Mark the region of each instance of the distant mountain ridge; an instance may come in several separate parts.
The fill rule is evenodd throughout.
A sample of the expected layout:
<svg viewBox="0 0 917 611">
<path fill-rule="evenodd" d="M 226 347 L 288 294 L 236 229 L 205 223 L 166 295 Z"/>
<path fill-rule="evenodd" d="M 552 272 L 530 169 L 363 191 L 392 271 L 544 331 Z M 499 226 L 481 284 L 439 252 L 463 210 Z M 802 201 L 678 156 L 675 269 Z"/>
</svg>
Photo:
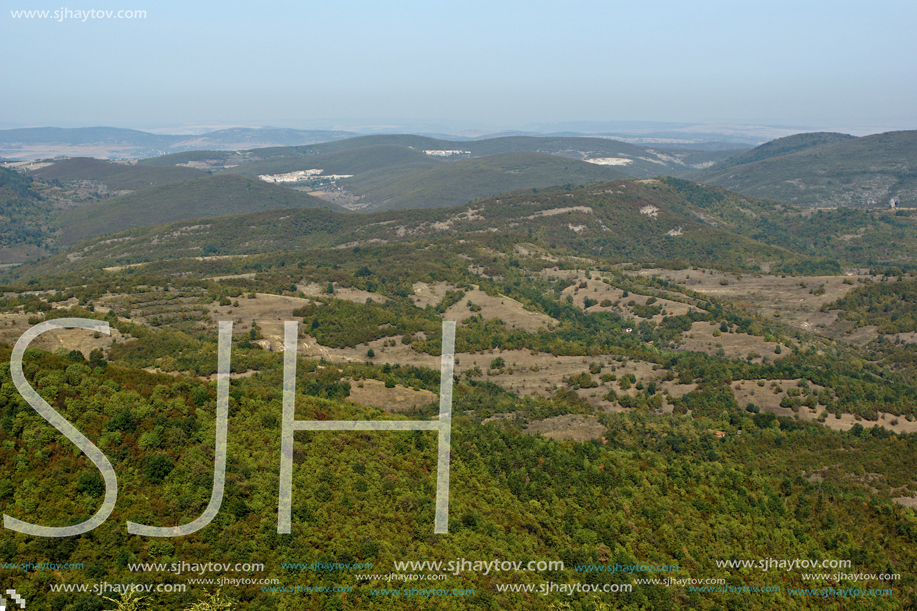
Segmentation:
<svg viewBox="0 0 917 611">
<path fill-rule="evenodd" d="M 137 130 L 107 127 L 71 128 L 42 127 L 0 130 L 0 157 L 15 159 L 37 159 L 55 157 L 60 155 L 108 158 L 141 158 L 206 148 L 222 150 L 276 146 L 296 146 L 328 141 L 355 136 L 352 132 L 325 130 L 300 130 L 281 128 L 231 128 L 213 131 L 198 136 L 180 135 L 159 135 Z"/>
</svg>

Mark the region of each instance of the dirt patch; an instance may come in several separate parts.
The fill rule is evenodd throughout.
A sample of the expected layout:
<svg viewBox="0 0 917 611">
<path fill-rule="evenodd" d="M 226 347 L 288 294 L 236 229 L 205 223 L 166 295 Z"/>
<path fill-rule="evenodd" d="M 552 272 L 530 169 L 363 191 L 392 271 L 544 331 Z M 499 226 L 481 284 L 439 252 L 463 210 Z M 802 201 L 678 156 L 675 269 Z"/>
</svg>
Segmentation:
<svg viewBox="0 0 917 611">
<path fill-rule="evenodd" d="M 774 352 L 780 344 L 776 342 L 766 342 L 762 337 L 740 333 L 722 332 L 719 325 L 707 322 L 694 322 L 690 331 L 684 335 L 682 340 L 677 347 L 681 349 L 706 353 L 712 355 L 717 355 L 731 359 L 740 359 L 755 363 L 772 362 L 783 358 Z M 781 347 L 781 353 L 789 352 L 789 348 Z M 720 336 L 715 336 L 714 332 L 719 332 Z"/>
<path fill-rule="evenodd" d="M 805 400 L 805 391 L 799 387 L 799 380 L 743 380 L 732 383 L 733 393 L 739 406 L 743 408 L 749 403 L 754 403 L 763 412 L 810 421 L 818 421 L 826 409 L 817 403 L 814 408 L 800 405 L 795 412 L 792 407 L 780 407 L 780 401 L 795 389 L 801 393 L 796 397 Z M 852 414 L 841 414 L 839 418 L 831 414 L 826 414 L 822 424 L 830 429 L 843 431 L 850 430 L 857 422 L 866 428 L 880 426 L 896 433 L 917 433 L 917 421 L 911 422 L 904 417 L 882 412 L 879 412 L 878 420 L 874 422 L 858 419 Z M 816 395 L 824 389 L 819 385 L 808 383 L 808 391 L 810 395 Z M 831 399 L 837 399 L 832 392 Z"/>
<path fill-rule="evenodd" d="M 392 412 L 398 412 L 438 402 L 438 396 L 433 392 L 421 389 L 415 390 L 399 385 L 387 389 L 382 381 L 371 379 L 365 379 L 358 382 L 350 380 L 351 388 L 349 400 L 364 405 L 380 408 Z"/>
<path fill-rule="evenodd" d="M 364 304 L 369 300 L 377 302 L 384 302 L 389 301 L 389 298 L 379 294 L 352 288 L 339 288 L 335 285 L 333 294 L 326 294 L 327 284 L 322 285 L 314 283 L 296 285 L 298 290 L 308 297 L 319 296 L 333 297 L 339 299 L 351 301 L 357 303 Z"/>
<path fill-rule="evenodd" d="M 858 346 L 864 346 L 878 337 L 878 327 L 871 325 L 853 329 L 851 324 L 851 328 L 842 336 L 843 340 Z"/>
<path fill-rule="evenodd" d="M 413 284 L 414 295 L 412 299 L 414 305 L 420 308 L 425 308 L 428 306 L 437 306 L 442 302 L 448 291 L 457 290 L 454 286 L 444 282 L 433 284 L 432 285 L 422 282 L 418 282 Z"/>
<path fill-rule="evenodd" d="M 457 356 L 456 371 L 464 378 L 489 381 L 521 396 L 541 395 L 546 396 L 556 393 L 558 389 L 572 389 L 565 379 L 588 372 L 592 363 L 602 368 L 599 374 L 589 374 L 596 387 L 576 389 L 577 394 L 601 411 L 626 411 L 614 402 L 606 401 L 603 397 L 612 389 L 619 396 L 626 394 L 634 395 L 638 392 L 633 384 L 627 391 L 620 388 L 619 380 L 625 375 L 632 374 L 645 385 L 654 380 L 659 385 L 668 372 L 651 363 L 631 360 L 624 363 L 616 361 L 607 356 L 556 356 L 544 353 L 532 353 L 523 349 L 472 354 L 464 353 Z M 604 374 L 613 374 L 617 380 L 603 381 L 600 376 Z M 503 368 L 491 368 L 497 358 L 503 359 Z"/>
<path fill-rule="evenodd" d="M 263 348 L 273 351 L 281 351 L 283 346 L 284 330 L 284 322 L 301 320 L 291 312 L 313 302 L 302 298 L 261 293 L 257 293 L 253 299 L 243 295 L 233 299 L 233 303 L 238 303 L 238 306 L 220 306 L 214 301 L 210 306 L 211 329 L 214 333 L 218 321 L 233 321 L 233 334 L 238 335 L 248 333 L 253 320 L 259 327 L 264 339 L 257 341 Z"/>
<path fill-rule="evenodd" d="M 666 394 L 673 399 L 680 398 L 686 394 L 695 390 L 698 388 L 698 384 L 694 383 L 686 384 L 680 384 L 676 381 L 664 381 L 659 386 L 660 391 Z M 672 411 L 672 405 L 667 405 L 663 407 L 663 411 L 667 413 Z"/>
<path fill-rule="evenodd" d="M 522 303 L 503 295 L 491 296 L 475 288 L 467 292 L 463 299 L 449 308 L 444 315 L 445 320 L 461 321 L 475 314 L 479 314 L 486 320 L 498 318 L 502 320 L 509 329 L 521 329 L 530 332 L 534 332 L 541 328 L 557 323 L 558 321 L 547 315 L 526 310 Z M 468 305 L 469 300 L 473 305 Z"/>
<path fill-rule="evenodd" d="M 878 277 L 863 275 L 823 276 L 783 276 L 759 274 L 741 275 L 700 268 L 677 270 L 655 269 L 642 269 L 638 274 L 642 276 L 656 276 L 713 297 L 729 299 L 753 313 L 779 319 L 790 326 L 847 341 L 852 340 L 846 333 L 851 324 L 837 320 L 837 312 L 820 312 L 821 306 L 841 298 L 868 278 L 874 280 Z"/>
<path fill-rule="evenodd" d="M 691 311 L 698 311 L 697 307 L 677 301 L 629 292 L 625 297 L 625 290 L 614 287 L 595 277 L 591 279 L 581 272 L 575 279 L 575 284 L 567 287 L 562 291 L 562 298 L 570 297 L 573 303 L 588 312 L 615 311 L 619 313 L 624 317 L 636 317 L 633 310 L 634 306 L 646 306 L 648 300 L 653 299 L 651 306 L 661 308 L 661 312 L 647 319 L 659 324 L 665 316 L 678 316 L 686 314 Z M 586 307 L 586 299 L 591 300 L 590 305 Z"/>
<path fill-rule="evenodd" d="M 893 501 L 905 507 L 917 510 L 917 497 L 897 497 L 893 499 Z"/>
<path fill-rule="evenodd" d="M 208 376 L 195 376 L 187 371 L 164 371 L 157 367 L 145 367 L 144 370 L 151 373 L 158 374 L 162 374 L 176 376 L 196 377 L 198 379 L 202 379 L 210 381 L 215 381 L 219 378 L 217 372 Z M 258 370 L 252 370 L 250 369 L 243 373 L 236 373 L 230 372 L 229 377 L 232 379 L 248 378 L 260 373 Z M 157 362 L 161 360 L 157 358 Z"/>
<path fill-rule="evenodd" d="M 131 338 L 110 326 L 110 336 L 100 333 L 98 338 L 94 337 L 94 332 L 82 329 L 64 329 L 49 331 L 38 336 L 29 346 L 52 352 L 60 347 L 66 350 L 79 350 L 87 360 L 92 350 L 100 349 L 107 353 L 114 341 L 123 342 Z M 8 313 L 0 313 L 0 341 L 13 347 L 25 331 L 34 326 L 28 322 L 30 314 Z"/>
<path fill-rule="evenodd" d="M 550 439 L 562 440 L 587 441 L 593 439 L 602 439 L 606 428 L 596 420 L 594 416 L 568 414 L 530 423 L 524 431 L 527 434 L 541 434 Z"/>
<path fill-rule="evenodd" d="M 917 432 L 917 422 L 910 422 L 904 417 L 894 415 L 882 412 L 879 412 L 879 419 L 875 422 L 863 420 L 859 420 L 854 416 L 850 414 L 841 414 L 840 419 L 834 416 L 829 414 L 824 422 L 824 425 L 834 430 L 848 430 L 858 423 L 867 428 L 871 428 L 874 426 L 880 426 L 896 433 L 912 433 Z"/>
<path fill-rule="evenodd" d="M 799 386 L 800 380 L 739 380 L 732 384 L 733 393 L 740 408 L 744 408 L 749 403 L 755 404 L 762 412 L 771 413 L 781 416 L 793 417 L 797 414 L 800 420 L 814 421 L 825 408 L 816 403 L 815 408 L 810 408 L 804 405 L 798 407 L 798 411 L 794 413 L 793 408 L 780 406 L 781 401 L 787 396 L 788 392 L 799 392 L 798 398 L 804 400 L 810 395 L 817 395 L 824 388 L 815 384 L 807 383 L 807 392 Z"/>
</svg>

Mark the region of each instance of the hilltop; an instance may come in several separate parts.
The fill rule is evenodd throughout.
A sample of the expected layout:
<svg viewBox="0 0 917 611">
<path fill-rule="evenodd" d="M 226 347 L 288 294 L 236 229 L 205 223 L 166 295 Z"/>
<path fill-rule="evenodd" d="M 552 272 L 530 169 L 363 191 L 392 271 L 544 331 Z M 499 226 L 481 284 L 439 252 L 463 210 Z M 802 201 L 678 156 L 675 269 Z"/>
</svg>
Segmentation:
<svg viewBox="0 0 917 611">
<path fill-rule="evenodd" d="M 793 135 L 773 140 L 747 151 L 740 152 L 717 164 L 716 169 L 722 169 L 742 165 L 793 153 L 844 142 L 855 139 L 855 137 L 846 134 L 826 132 L 813 132 Z"/>
<path fill-rule="evenodd" d="M 540 188 L 560 184 L 578 184 L 627 177 L 653 177 L 661 174 L 680 175 L 692 169 L 701 168 L 733 155 L 738 151 L 655 150 L 604 138 L 511 136 L 473 140 L 453 141 L 413 135 L 375 135 L 299 147 L 277 147 L 235 152 L 197 151 L 142 160 L 139 165 L 150 166 L 182 165 L 252 177 L 321 168 L 327 174 L 352 176 L 338 181 L 306 181 L 297 187 L 352 209 L 366 211 L 401 208 L 445 207 L 519 188 Z"/>
<path fill-rule="evenodd" d="M 59 242 L 68 245 L 90 237 L 118 232 L 126 229 L 190 219 L 200 219 L 241 213 L 285 209 L 310 208 L 341 209 L 323 200 L 276 185 L 239 176 L 212 176 L 153 187 L 144 191 L 84 206 L 63 212 L 56 220 L 63 229 Z"/>
<path fill-rule="evenodd" d="M 132 163 L 106 161 L 84 157 L 37 163 L 29 173 L 42 195 L 44 220 L 28 230 L 36 248 L 16 251 L 7 258 L 11 264 L 43 256 L 77 240 L 111 231 L 150 224 L 147 210 L 174 210 L 178 201 L 188 203 L 186 214 L 155 214 L 153 223 L 214 214 L 238 213 L 262 208 L 201 204 L 195 194 L 182 193 L 184 186 L 166 190 L 159 187 L 214 175 L 238 175 L 260 181 L 260 176 L 321 169 L 322 174 L 296 183 L 286 182 L 265 192 L 275 208 L 298 207 L 308 200 L 299 196 L 307 193 L 326 200 L 326 207 L 344 206 L 353 210 L 369 211 L 402 208 L 449 207 L 515 189 L 543 188 L 560 184 L 580 185 L 630 176 L 635 173 L 648 176 L 669 170 L 677 174 L 690 166 L 699 167 L 723 157 L 724 153 L 689 151 L 658 153 L 618 141 L 596 138 L 503 137 L 473 141 L 449 141 L 414 135 L 387 135 L 344 139 L 336 142 L 230 151 L 187 151 Z M 67 139 L 73 144 L 100 138 L 109 142 L 132 136 L 119 130 L 86 130 L 78 132 L 49 130 L 27 133 L 38 140 Z M 234 200 L 230 186 L 238 183 L 222 183 L 220 198 Z M 10 226 L 16 232 L 24 217 L 17 216 Z M 89 220 L 90 214 L 99 214 L 100 224 Z M 242 195 L 249 196 L 254 186 L 248 185 Z M 72 208 L 90 206 L 84 212 L 74 212 Z M 132 194 L 139 197 L 111 201 Z"/>
<path fill-rule="evenodd" d="M 322 169 L 325 174 L 361 174 L 375 170 L 406 166 L 422 169 L 434 167 L 446 162 L 411 148 L 392 144 L 373 144 L 363 147 L 345 148 L 341 150 L 314 155 L 273 157 L 228 168 L 225 172 L 255 178 L 263 174 L 280 174 L 299 170 Z"/>
<path fill-rule="evenodd" d="M 58 161 L 52 164 L 29 172 L 31 176 L 48 181 L 97 181 L 103 183 L 109 191 L 135 191 L 180 181 L 204 177 L 205 173 L 199 170 L 185 167 L 154 167 L 120 164 L 92 158 L 79 157 Z"/>
<path fill-rule="evenodd" d="M 769 198 L 802 206 L 825 208 L 843 206 L 854 207 L 884 205 L 893 197 L 898 197 L 903 206 L 917 206 L 917 131 L 900 131 L 855 138 L 839 134 L 805 134 L 776 140 L 702 170 L 685 174 L 691 180 L 719 186 L 750 195 Z"/>
</svg>

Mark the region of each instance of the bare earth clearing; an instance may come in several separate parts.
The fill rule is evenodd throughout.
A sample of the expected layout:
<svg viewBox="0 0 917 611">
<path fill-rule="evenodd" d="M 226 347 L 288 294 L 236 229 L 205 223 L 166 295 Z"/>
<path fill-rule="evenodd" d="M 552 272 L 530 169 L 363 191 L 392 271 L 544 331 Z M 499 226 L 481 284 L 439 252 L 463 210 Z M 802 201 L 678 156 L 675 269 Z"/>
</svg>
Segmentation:
<svg viewBox="0 0 917 611">
<path fill-rule="evenodd" d="M 365 379 L 358 382 L 348 380 L 351 384 L 351 391 L 348 399 L 360 404 L 381 408 L 391 412 L 398 412 L 438 402 L 438 395 L 427 390 L 415 390 L 398 385 L 393 388 L 385 388 L 384 382 L 372 379 Z"/>
<path fill-rule="evenodd" d="M 852 324 L 838 319 L 836 310 L 824 313 L 820 311 L 822 305 L 837 300 L 868 279 L 876 281 L 879 277 L 866 275 L 822 276 L 806 276 L 740 275 L 704 269 L 666 270 L 657 268 L 640 270 L 639 274 L 643 276 L 656 276 L 712 297 L 730 299 L 751 312 L 771 318 L 776 318 L 793 327 L 828 337 L 859 343 L 870 341 L 876 337 L 875 331 L 858 330 L 852 335 L 846 335 Z"/>
<path fill-rule="evenodd" d="M 678 346 L 680 349 L 715 354 L 722 350 L 721 356 L 732 359 L 741 359 L 756 363 L 773 362 L 782 357 L 774 352 L 780 344 L 776 342 L 765 342 L 763 337 L 750 335 L 742 333 L 723 332 L 719 331 L 719 326 L 708 322 L 694 322 L 690 331 Z M 714 335 L 715 332 L 721 332 L 719 336 Z"/>
<path fill-rule="evenodd" d="M 605 432 L 606 428 L 591 416 L 569 414 L 550 418 L 531 423 L 524 431 L 528 434 L 542 434 L 549 439 L 562 440 L 587 441 L 591 439 L 601 439 Z"/>
<path fill-rule="evenodd" d="M 110 335 L 100 333 L 98 338 L 94 337 L 94 332 L 81 329 L 64 329 L 49 331 L 39 336 L 29 346 L 52 352 L 61 347 L 67 351 L 79 350 L 87 359 L 93 349 L 101 349 L 106 353 L 114 341 L 122 342 L 130 338 L 122 335 L 117 329 L 111 328 Z M 0 313 L 0 342 L 6 343 L 13 346 L 26 330 L 34 326 L 28 322 L 30 314 L 8 313 Z"/>
</svg>

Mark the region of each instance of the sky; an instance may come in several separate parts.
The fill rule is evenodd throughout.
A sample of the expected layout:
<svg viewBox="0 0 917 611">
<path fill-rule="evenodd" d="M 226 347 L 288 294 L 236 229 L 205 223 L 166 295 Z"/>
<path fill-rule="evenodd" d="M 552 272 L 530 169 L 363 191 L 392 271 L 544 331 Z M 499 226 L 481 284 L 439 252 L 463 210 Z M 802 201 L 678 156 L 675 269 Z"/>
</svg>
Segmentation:
<svg viewBox="0 0 917 611">
<path fill-rule="evenodd" d="M 159 130 L 182 126 L 270 126 L 315 129 L 426 127 L 431 131 L 519 129 L 572 122 L 644 121 L 801 127 L 864 133 L 917 127 L 917 2 L 890 0 L 868 4 L 846 1 L 539 0 L 496 0 L 280 2 L 186 2 L 155 0 L 4 0 L 0 20 L 0 128 L 39 126 L 81 127 L 101 125 Z M 122 19 L 80 14 L 89 11 L 145 11 L 145 18 Z M 51 18 L 13 16 L 17 11 L 50 11 Z"/>
</svg>

